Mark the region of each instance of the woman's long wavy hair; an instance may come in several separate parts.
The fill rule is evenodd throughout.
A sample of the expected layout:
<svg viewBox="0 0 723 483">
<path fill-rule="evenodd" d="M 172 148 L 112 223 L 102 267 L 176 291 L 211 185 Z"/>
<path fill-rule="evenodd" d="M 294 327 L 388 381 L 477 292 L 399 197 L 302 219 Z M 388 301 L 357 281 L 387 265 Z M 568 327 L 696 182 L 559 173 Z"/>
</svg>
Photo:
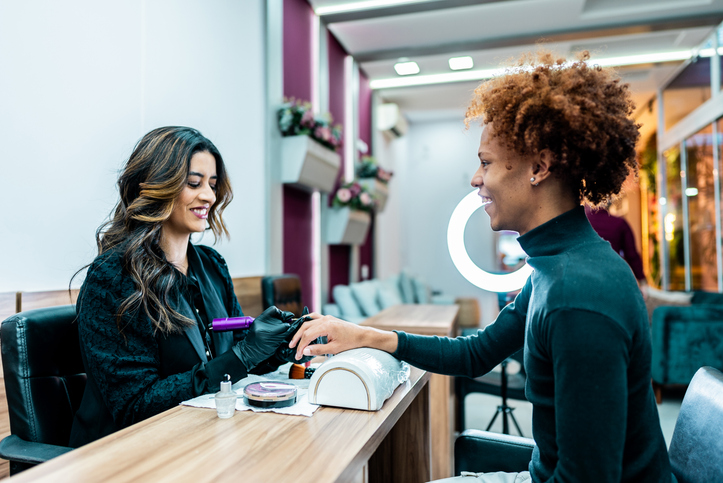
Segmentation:
<svg viewBox="0 0 723 483">
<path fill-rule="evenodd" d="M 118 184 L 120 199 L 110 219 L 99 227 L 96 233 L 96 241 L 99 255 L 117 247 L 123 250 L 122 260 L 124 269 L 131 275 L 136 291 L 121 303 L 116 320 L 119 330 L 123 332 L 121 321 L 124 314 L 142 310 L 154 324 L 154 330 L 168 335 L 196 323 L 172 308 L 179 291 L 173 289 L 183 283 L 180 272 L 168 261 L 161 247 L 161 226 L 170 217 L 176 201 L 186 185 L 192 155 L 201 152 L 209 152 L 216 160 L 216 201 L 210 208 L 207 220 L 215 240 L 229 235 L 221 214 L 232 199 L 232 191 L 221 155 L 213 143 L 196 130 L 188 127 L 162 127 L 149 132 L 139 141 L 119 177 Z"/>
</svg>

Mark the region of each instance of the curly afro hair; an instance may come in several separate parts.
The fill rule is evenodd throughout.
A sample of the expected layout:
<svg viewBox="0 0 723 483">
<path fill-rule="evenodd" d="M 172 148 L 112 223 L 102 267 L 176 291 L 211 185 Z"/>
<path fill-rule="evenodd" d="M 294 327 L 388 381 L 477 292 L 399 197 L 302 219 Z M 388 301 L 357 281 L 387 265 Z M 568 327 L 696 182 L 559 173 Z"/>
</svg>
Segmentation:
<svg viewBox="0 0 723 483">
<path fill-rule="evenodd" d="M 637 175 L 635 148 L 639 135 L 639 126 L 630 117 L 634 109 L 627 84 L 622 84 L 613 70 L 587 65 L 588 51 L 578 54 L 577 61 L 569 62 L 543 50 L 524 56 L 502 75 L 484 82 L 475 89 L 473 100 L 467 110 L 465 122 L 467 126 L 474 120 L 482 119 L 483 124 L 494 123 L 493 136 L 499 136 L 502 143 L 509 149 L 521 155 L 533 154 L 547 148 L 556 156 L 550 171 L 567 183 L 579 200 L 597 206 L 612 200 L 619 194 L 623 183 L 631 171 Z"/>
</svg>

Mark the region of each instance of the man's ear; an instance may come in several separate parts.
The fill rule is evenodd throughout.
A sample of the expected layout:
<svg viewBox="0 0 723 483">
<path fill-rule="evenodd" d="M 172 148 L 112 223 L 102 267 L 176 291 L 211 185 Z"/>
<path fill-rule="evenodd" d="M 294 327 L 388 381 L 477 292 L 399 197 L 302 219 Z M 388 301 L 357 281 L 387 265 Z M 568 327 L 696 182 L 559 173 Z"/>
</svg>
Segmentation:
<svg viewBox="0 0 723 483">
<path fill-rule="evenodd" d="M 531 168 L 531 173 L 537 183 L 543 181 L 552 175 L 550 169 L 554 161 L 554 154 L 548 149 L 543 149 L 533 157 Z"/>
</svg>

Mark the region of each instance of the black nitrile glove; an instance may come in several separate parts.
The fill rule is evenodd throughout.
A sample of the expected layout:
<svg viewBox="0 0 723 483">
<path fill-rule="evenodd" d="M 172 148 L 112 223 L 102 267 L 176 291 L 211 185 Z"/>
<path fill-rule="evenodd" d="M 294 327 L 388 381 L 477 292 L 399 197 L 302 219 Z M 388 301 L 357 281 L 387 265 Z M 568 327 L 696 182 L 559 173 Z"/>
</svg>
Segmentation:
<svg viewBox="0 0 723 483">
<path fill-rule="evenodd" d="M 310 320 L 306 316 L 309 312 L 307 307 L 305 307 L 301 317 L 292 321 L 288 327 L 284 337 L 284 341 L 278 348 L 274 354 L 266 360 L 258 364 L 254 369 L 249 372 L 260 375 L 269 373 L 275 371 L 280 366 L 287 362 L 302 363 L 312 359 L 313 356 L 304 357 L 298 361 L 294 359 L 295 355 L 295 349 L 289 349 L 288 344 L 291 340 L 298 329 L 306 320 Z"/>
<path fill-rule="evenodd" d="M 271 306 L 255 319 L 244 340 L 237 343 L 233 348 L 234 352 L 249 371 L 265 360 L 274 355 L 280 345 L 283 345 L 289 328 L 289 323 L 293 317 L 292 313 L 279 310 L 276 306 Z"/>
<path fill-rule="evenodd" d="M 301 317 L 292 322 L 287 331 L 285 338 L 285 343 L 281 344 L 278 348 L 275 355 L 277 359 L 286 362 L 290 362 L 300 364 L 310 361 L 315 356 L 304 356 L 299 360 L 296 359 L 296 348 L 290 348 L 288 344 L 304 322 L 311 319 L 307 316 L 309 313 L 308 307 L 304 307 Z M 316 343 L 315 340 L 312 344 Z"/>
</svg>

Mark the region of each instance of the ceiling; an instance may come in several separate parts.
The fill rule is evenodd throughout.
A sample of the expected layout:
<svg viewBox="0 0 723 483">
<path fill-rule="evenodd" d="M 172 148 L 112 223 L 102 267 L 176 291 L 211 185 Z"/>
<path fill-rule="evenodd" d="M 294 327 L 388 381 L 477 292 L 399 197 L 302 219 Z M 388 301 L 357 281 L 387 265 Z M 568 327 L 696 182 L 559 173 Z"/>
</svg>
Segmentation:
<svg viewBox="0 0 723 483">
<path fill-rule="evenodd" d="M 392 67 L 401 57 L 416 61 L 421 69 L 419 75 L 451 72 L 447 62 L 449 57 L 468 55 L 474 59 L 474 69 L 498 68 L 523 53 L 534 49 L 537 41 L 544 40 L 548 48 L 564 56 L 582 50 L 589 50 L 593 58 L 600 58 L 684 50 L 697 48 L 723 19 L 723 0 L 423 0 L 418 2 L 388 7 L 325 15 L 321 19 L 350 54 L 354 56 L 370 80 L 398 77 Z M 385 101 L 397 103 L 411 122 L 452 116 L 460 118 L 479 80 L 435 85 L 381 89 L 380 94 Z M 681 61 L 623 67 L 619 69 L 624 81 L 629 82 L 637 105 L 645 106 L 656 90 L 676 69 Z M 314 9 L 349 3 L 353 0 L 308 0 Z"/>
</svg>

